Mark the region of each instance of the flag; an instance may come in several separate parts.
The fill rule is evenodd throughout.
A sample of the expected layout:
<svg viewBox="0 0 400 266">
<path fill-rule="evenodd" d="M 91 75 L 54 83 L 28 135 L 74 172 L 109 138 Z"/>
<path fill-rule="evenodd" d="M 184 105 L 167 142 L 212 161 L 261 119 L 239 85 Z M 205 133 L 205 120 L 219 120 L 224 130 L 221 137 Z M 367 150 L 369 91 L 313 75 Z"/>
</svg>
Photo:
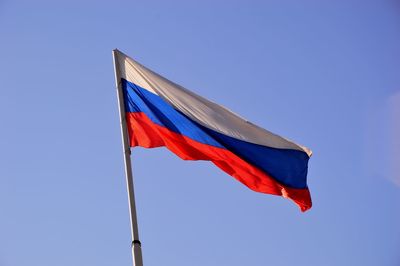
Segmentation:
<svg viewBox="0 0 400 266">
<path fill-rule="evenodd" d="M 252 190 L 263 193 L 282 196 L 292 200 L 304 211 L 308 210 L 312 204 L 307 182 L 308 161 L 312 153 L 309 149 L 270 132 L 240 117 L 224 107 L 202 97 L 152 71 L 116 49 L 115 56 L 116 77 L 123 95 L 126 123 L 131 147 L 139 146 L 147 148 L 165 147 L 184 160 L 207 160 Z"/>
</svg>

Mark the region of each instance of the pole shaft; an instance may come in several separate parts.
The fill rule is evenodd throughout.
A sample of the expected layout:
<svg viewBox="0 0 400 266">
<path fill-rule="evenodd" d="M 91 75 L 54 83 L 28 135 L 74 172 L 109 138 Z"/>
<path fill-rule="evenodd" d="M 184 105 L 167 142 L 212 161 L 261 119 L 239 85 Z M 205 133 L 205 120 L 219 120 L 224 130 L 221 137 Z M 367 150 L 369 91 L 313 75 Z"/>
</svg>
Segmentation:
<svg viewBox="0 0 400 266">
<path fill-rule="evenodd" d="M 134 184 L 133 180 L 132 167 L 130 155 L 131 154 L 130 147 L 129 139 L 126 122 L 126 118 L 123 94 L 121 84 L 121 80 L 120 76 L 119 65 L 117 61 L 117 50 L 113 50 L 113 56 L 116 86 L 119 109 L 120 122 L 121 130 L 124 161 L 127 189 L 129 202 L 130 220 L 131 226 L 132 244 L 133 266 L 143 266 L 142 252 L 141 248 L 141 244 L 139 240 L 139 236 L 137 219 L 135 199 L 134 190 Z"/>
</svg>

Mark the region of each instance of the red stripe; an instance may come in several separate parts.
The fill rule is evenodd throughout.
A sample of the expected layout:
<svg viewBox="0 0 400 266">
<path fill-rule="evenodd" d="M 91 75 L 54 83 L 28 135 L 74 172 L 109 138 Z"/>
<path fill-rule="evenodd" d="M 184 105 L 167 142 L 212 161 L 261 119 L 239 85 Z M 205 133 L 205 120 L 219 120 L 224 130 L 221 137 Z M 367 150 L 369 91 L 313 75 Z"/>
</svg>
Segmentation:
<svg viewBox="0 0 400 266">
<path fill-rule="evenodd" d="M 144 113 L 138 112 L 134 113 L 126 113 L 127 123 L 130 139 L 130 147 L 139 146 L 149 148 L 164 146 L 184 160 L 205 160 L 213 162 L 215 165 L 251 189 L 258 192 L 282 196 L 293 200 L 299 206 L 302 211 L 306 211 L 312 206 L 310 194 L 308 189 L 297 189 L 285 187 L 264 172 L 248 163 L 233 153 L 228 150 L 200 143 L 182 135 L 171 131 L 166 128 L 152 122 Z"/>
</svg>

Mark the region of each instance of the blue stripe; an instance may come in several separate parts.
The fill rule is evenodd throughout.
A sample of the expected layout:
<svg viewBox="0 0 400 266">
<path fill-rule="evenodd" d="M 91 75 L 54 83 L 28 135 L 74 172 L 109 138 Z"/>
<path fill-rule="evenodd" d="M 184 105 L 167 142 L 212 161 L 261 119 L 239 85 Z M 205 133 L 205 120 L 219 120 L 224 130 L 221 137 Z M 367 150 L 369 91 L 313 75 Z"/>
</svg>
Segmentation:
<svg viewBox="0 0 400 266">
<path fill-rule="evenodd" d="M 175 109 L 160 97 L 134 84 L 123 79 L 122 84 L 124 95 L 126 112 L 142 112 L 146 114 L 151 121 L 172 131 L 183 135 L 201 143 L 229 150 L 244 160 L 255 166 L 269 175 L 280 183 L 289 187 L 298 189 L 307 188 L 306 178 L 307 174 L 309 156 L 304 152 L 296 150 L 286 149 L 280 149 L 268 147 L 251 143 L 228 136 L 205 127 L 187 117 L 187 116 Z"/>
</svg>

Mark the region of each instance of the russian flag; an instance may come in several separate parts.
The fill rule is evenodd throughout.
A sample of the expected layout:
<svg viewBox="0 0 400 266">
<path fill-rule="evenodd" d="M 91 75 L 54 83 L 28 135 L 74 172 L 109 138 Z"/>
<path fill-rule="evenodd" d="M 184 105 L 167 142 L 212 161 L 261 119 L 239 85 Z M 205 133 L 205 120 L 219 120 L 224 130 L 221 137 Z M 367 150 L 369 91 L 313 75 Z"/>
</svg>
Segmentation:
<svg viewBox="0 0 400 266">
<path fill-rule="evenodd" d="M 117 78 L 120 88 L 122 88 L 126 121 L 131 147 L 139 146 L 147 148 L 152 148 L 164 146 L 184 160 L 205 160 L 210 161 L 225 172 L 254 191 L 281 196 L 293 200 L 303 212 L 312 207 L 310 193 L 306 181 L 307 177 L 308 161 L 312 153 L 309 149 L 270 132 L 240 117 L 222 106 L 208 100 L 161 76 L 117 50 L 115 60 Z"/>
</svg>

